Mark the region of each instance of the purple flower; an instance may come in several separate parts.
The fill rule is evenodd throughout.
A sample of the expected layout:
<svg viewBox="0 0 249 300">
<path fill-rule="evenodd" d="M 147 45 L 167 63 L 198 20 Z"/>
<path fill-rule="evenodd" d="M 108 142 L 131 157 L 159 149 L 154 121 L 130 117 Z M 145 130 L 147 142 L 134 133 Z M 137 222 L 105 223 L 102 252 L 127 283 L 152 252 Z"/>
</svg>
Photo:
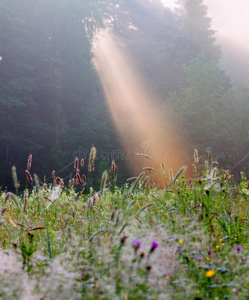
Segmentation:
<svg viewBox="0 0 249 300">
<path fill-rule="evenodd" d="M 151 253 L 158 247 L 158 243 L 154 242 L 152 242 L 150 250 L 150 254 Z"/>
<path fill-rule="evenodd" d="M 202 258 L 198 255 L 196 258 L 196 260 L 200 260 Z"/>
<path fill-rule="evenodd" d="M 235 245 L 234 248 L 239 252 L 243 250 L 243 246 L 241 245 Z"/>
<path fill-rule="evenodd" d="M 134 245 L 132 245 L 136 252 L 141 246 L 141 241 L 136 238 L 135 239 L 134 237 L 133 242 L 132 244 Z"/>
<path fill-rule="evenodd" d="M 178 246 L 177 251 L 182 252 L 182 248 L 180 246 L 179 248 Z"/>
</svg>

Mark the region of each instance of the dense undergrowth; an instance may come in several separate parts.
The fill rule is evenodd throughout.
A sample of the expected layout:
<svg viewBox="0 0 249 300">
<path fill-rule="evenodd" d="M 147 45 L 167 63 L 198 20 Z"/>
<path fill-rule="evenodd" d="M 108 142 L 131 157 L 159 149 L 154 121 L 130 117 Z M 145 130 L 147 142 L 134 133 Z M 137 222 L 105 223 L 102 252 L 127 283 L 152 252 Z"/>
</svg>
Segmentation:
<svg viewBox="0 0 249 300">
<path fill-rule="evenodd" d="M 249 193 L 247 180 L 242 172 L 240 185 L 231 185 L 232 176 L 226 171 L 220 170 L 210 156 L 206 164 L 206 169 L 201 175 L 198 171 L 198 154 L 195 150 L 194 175 L 193 180 L 186 180 L 180 171 L 175 178 L 170 171 L 171 182 L 163 191 L 144 183 L 144 172 L 130 186 L 126 185 L 122 189 L 115 186 L 116 173 L 113 165 L 109 175 L 107 171 L 103 174 L 100 192 L 90 189 L 90 193 L 84 194 L 84 181 L 82 190 L 73 185 L 67 187 L 57 177 L 57 183 L 40 187 L 38 180 L 35 187 L 18 196 L 12 193 L 2 192 L 0 197 L 2 214 L 0 222 L 1 262 L 10 257 L 5 266 L 1 263 L 0 299 L 179 299 L 183 297 L 190 299 L 248 299 L 249 291 L 248 227 Z"/>
</svg>

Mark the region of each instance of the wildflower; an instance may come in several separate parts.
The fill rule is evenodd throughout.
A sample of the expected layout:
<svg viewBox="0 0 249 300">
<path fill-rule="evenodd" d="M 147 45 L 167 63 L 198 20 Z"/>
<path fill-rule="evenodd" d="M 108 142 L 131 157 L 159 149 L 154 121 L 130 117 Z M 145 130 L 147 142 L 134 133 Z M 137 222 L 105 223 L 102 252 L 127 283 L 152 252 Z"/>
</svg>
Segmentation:
<svg viewBox="0 0 249 300">
<path fill-rule="evenodd" d="M 149 272 L 151 269 L 152 268 L 151 265 L 146 265 L 146 270 Z"/>
<path fill-rule="evenodd" d="M 215 273 L 214 270 L 210 270 L 206 272 L 206 277 L 211 278 L 213 276 L 214 276 Z"/>
<path fill-rule="evenodd" d="M 210 261 L 210 258 L 208 257 L 205 258 L 207 259 L 205 260 Z"/>
<path fill-rule="evenodd" d="M 241 245 L 235 245 L 234 248 L 239 252 L 243 250 L 243 246 Z"/>
<path fill-rule="evenodd" d="M 121 244 L 124 244 L 126 240 L 126 239 L 129 237 L 125 235 L 121 237 L 120 240 Z"/>
<path fill-rule="evenodd" d="M 166 278 L 168 280 L 170 280 L 170 276 L 167 275 Z"/>
<path fill-rule="evenodd" d="M 181 245 L 183 242 L 180 238 L 178 241 Z"/>
<path fill-rule="evenodd" d="M 219 249 L 219 247 L 220 246 L 216 245 L 216 249 Z"/>
<path fill-rule="evenodd" d="M 4 202 L 6 203 L 10 197 L 10 193 L 11 194 L 9 191 L 7 194 L 6 192 L 5 201 Z"/>
<path fill-rule="evenodd" d="M 5 212 L 6 210 L 6 207 L 4 207 L 1 212 L 2 216 Z"/>
<path fill-rule="evenodd" d="M 151 253 L 155 251 L 154 250 L 158 247 L 158 243 L 154 242 L 152 242 L 151 247 L 149 252 Z"/>
<path fill-rule="evenodd" d="M 140 258 L 143 259 L 145 255 L 146 254 L 142 251 L 140 254 Z"/>
<path fill-rule="evenodd" d="M 47 190 L 47 184 L 45 183 L 43 183 L 43 186 L 44 190 Z"/>
<path fill-rule="evenodd" d="M 133 242 L 132 244 L 134 245 L 132 245 L 136 252 L 141 246 L 141 241 L 136 238 L 135 239 L 134 237 Z"/>
<path fill-rule="evenodd" d="M 179 248 L 178 246 L 177 251 L 182 252 L 182 248 L 180 246 Z"/>
</svg>

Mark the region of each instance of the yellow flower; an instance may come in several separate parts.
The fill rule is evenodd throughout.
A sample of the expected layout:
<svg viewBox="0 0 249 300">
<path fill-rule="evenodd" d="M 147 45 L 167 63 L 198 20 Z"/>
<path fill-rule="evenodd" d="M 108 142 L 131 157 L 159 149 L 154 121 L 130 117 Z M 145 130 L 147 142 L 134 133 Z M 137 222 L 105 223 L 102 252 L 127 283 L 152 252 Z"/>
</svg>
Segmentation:
<svg viewBox="0 0 249 300">
<path fill-rule="evenodd" d="M 179 238 L 179 243 L 182 244 L 184 242 L 180 239 Z"/>
<path fill-rule="evenodd" d="M 226 244 L 222 243 L 222 247 L 223 246 Z"/>
<path fill-rule="evenodd" d="M 168 281 L 170 278 L 170 276 L 167 275 L 166 278 Z"/>
<path fill-rule="evenodd" d="M 237 240 L 237 238 L 234 239 Z"/>
<path fill-rule="evenodd" d="M 205 260 L 210 261 L 210 258 L 208 257 L 205 258 L 207 259 Z"/>
<path fill-rule="evenodd" d="M 221 237 L 220 242 L 222 242 L 222 238 Z"/>
<path fill-rule="evenodd" d="M 206 272 L 206 277 L 210 278 L 210 277 L 214 276 L 215 272 L 212 270 L 210 270 Z"/>
<path fill-rule="evenodd" d="M 220 246 L 216 245 L 216 249 L 219 249 L 219 247 Z"/>
</svg>

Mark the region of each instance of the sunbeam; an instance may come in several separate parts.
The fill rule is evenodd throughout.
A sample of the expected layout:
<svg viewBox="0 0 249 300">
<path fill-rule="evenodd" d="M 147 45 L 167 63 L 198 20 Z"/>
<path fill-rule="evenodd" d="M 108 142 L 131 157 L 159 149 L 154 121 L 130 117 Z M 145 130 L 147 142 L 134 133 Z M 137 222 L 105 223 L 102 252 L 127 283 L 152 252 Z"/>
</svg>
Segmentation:
<svg viewBox="0 0 249 300">
<path fill-rule="evenodd" d="M 167 179 L 164 178 L 160 169 L 162 163 L 165 167 L 167 171 L 170 168 L 176 171 L 183 165 L 183 159 L 180 157 L 183 149 L 183 144 L 178 140 L 177 128 L 171 128 L 170 123 L 167 128 L 161 124 L 160 117 L 159 107 L 156 107 L 156 102 L 149 98 L 149 94 L 142 82 L 138 73 L 135 69 L 129 62 L 129 60 L 122 49 L 117 44 L 112 34 L 108 31 L 102 31 L 99 35 L 95 47 L 95 64 L 96 64 L 108 104 L 114 123 L 121 138 L 128 162 L 135 175 L 144 167 L 153 167 L 155 170 L 153 177 L 154 181 L 161 185 L 165 184 Z M 137 156 L 138 151 L 146 154 L 153 159 L 150 161 Z"/>
</svg>

